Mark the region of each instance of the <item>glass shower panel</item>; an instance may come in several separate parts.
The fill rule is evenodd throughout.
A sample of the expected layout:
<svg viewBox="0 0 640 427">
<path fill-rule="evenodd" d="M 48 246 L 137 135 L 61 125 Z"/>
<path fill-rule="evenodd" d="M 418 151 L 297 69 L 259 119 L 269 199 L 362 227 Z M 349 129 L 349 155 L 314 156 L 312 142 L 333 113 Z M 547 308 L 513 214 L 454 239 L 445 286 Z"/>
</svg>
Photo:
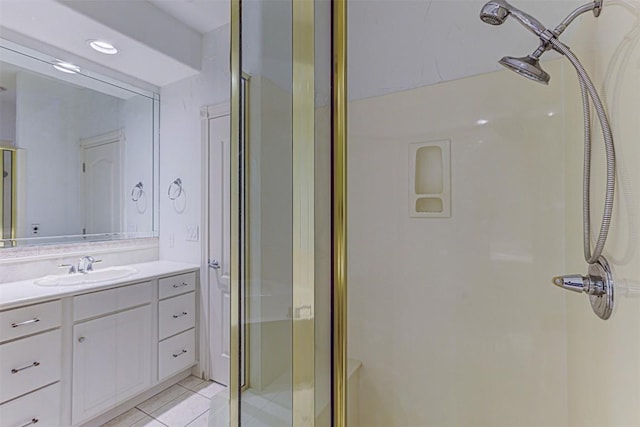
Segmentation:
<svg viewBox="0 0 640 427">
<path fill-rule="evenodd" d="M 244 353 L 241 358 L 242 388 L 240 399 L 240 424 L 245 425 L 274 426 L 292 426 L 292 297 L 293 293 L 292 166 L 292 2 L 287 0 L 269 1 L 242 1 L 242 70 L 245 76 L 246 91 L 249 95 L 246 111 L 246 133 L 242 150 L 244 158 L 244 223 L 242 276 L 240 285 L 243 314 L 241 332 Z"/>
<path fill-rule="evenodd" d="M 560 37 L 582 61 L 602 96 L 612 125 L 617 157 L 617 186 L 611 230 L 604 253 L 612 267 L 615 284 L 615 309 L 609 321 L 596 317 L 586 296 L 567 292 L 552 285 L 551 278 L 564 273 L 586 273 L 582 244 L 583 115 L 580 88 L 573 68 L 564 57 L 547 52 L 539 64 L 550 76 L 549 86 L 532 82 L 496 64 L 505 55 L 525 56 L 539 45 L 536 37 L 516 23 L 491 27 L 478 18 L 482 2 L 462 1 L 418 2 L 403 1 L 349 1 L 348 246 L 348 426 L 527 427 L 623 427 L 640 425 L 640 298 L 640 171 L 632 166 L 639 162 L 640 102 L 638 1 L 605 2 L 600 17 L 585 12 Z M 594 124 L 591 193 L 591 222 L 599 227 L 605 191 L 605 156 L 600 128 Z M 590 1 L 512 1 L 552 29 L 575 8 Z M 416 205 L 419 198 L 443 202 L 435 205 Z M 417 154 L 421 147 L 442 148 Z"/>
</svg>

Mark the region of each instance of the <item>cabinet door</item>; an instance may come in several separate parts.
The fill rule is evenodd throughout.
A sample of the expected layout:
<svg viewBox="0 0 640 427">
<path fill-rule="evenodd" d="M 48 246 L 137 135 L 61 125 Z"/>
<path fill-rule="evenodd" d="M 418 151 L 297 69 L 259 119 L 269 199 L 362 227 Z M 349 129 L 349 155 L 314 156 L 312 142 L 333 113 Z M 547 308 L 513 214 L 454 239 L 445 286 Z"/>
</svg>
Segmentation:
<svg viewBox="0 0 640 427">
<path fill-rule="evenodd" d="M 73 381 L 73 399 L 72 404 L 73 424 L 76 424 L 116 405 L 149 386 L 151 379 L 151 310 L 149 305 L 74 325 Z"/>
</svg>

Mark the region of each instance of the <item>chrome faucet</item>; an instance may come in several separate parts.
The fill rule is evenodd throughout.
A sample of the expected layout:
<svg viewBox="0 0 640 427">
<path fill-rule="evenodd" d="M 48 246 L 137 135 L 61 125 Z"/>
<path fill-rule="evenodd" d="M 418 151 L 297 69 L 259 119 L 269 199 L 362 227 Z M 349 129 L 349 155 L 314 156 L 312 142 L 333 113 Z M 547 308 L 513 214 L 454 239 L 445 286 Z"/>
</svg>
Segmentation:
<svg viewBox="0 0 640 427">
<path fill-rule="evenodd" d="M 97 260 L 92 257 L 92 256 L 83 256 L 79 261 L 77 269 L 77 272 L 80 273 L 86 274 L 91 271 L 93 271 L 93 264 L 96 263 L 102 262 L 102 260 Z"/>
</svg>

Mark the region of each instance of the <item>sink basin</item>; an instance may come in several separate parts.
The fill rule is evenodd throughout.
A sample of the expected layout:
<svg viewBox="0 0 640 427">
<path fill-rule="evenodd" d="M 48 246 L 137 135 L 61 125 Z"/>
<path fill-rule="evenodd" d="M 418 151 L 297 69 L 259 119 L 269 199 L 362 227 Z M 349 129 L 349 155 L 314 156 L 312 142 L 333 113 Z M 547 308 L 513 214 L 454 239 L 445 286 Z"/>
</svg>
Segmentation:
<svg viewBox="0 0 640 427">
<path fill-rule="evenodd" d="M 103 269 L 91 271 L 85 274 L 80 273 L 57 275 L 52 275 L 43 277 L 34 281 L 35 284 L 41 286 L 68 286 L 104 282 L 124 278 L 136 273 L 138 272 L 135 268 L 127 267 L 111 267 Z"/>
</svg>

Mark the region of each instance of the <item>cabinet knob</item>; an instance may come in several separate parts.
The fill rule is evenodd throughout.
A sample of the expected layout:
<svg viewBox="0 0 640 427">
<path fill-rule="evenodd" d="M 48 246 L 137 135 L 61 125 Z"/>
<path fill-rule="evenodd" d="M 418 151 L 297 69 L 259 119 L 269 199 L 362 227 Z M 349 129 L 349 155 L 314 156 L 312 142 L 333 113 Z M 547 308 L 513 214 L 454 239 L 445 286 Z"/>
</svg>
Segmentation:
<svg viewBox="0 0 640 427">
<path fill-rule="evenodd" d="M 79 343 L 81 343 L 85 342 L 86 338 L 84 337 L 79 337 L 78 340 Z"/>
</svg>

